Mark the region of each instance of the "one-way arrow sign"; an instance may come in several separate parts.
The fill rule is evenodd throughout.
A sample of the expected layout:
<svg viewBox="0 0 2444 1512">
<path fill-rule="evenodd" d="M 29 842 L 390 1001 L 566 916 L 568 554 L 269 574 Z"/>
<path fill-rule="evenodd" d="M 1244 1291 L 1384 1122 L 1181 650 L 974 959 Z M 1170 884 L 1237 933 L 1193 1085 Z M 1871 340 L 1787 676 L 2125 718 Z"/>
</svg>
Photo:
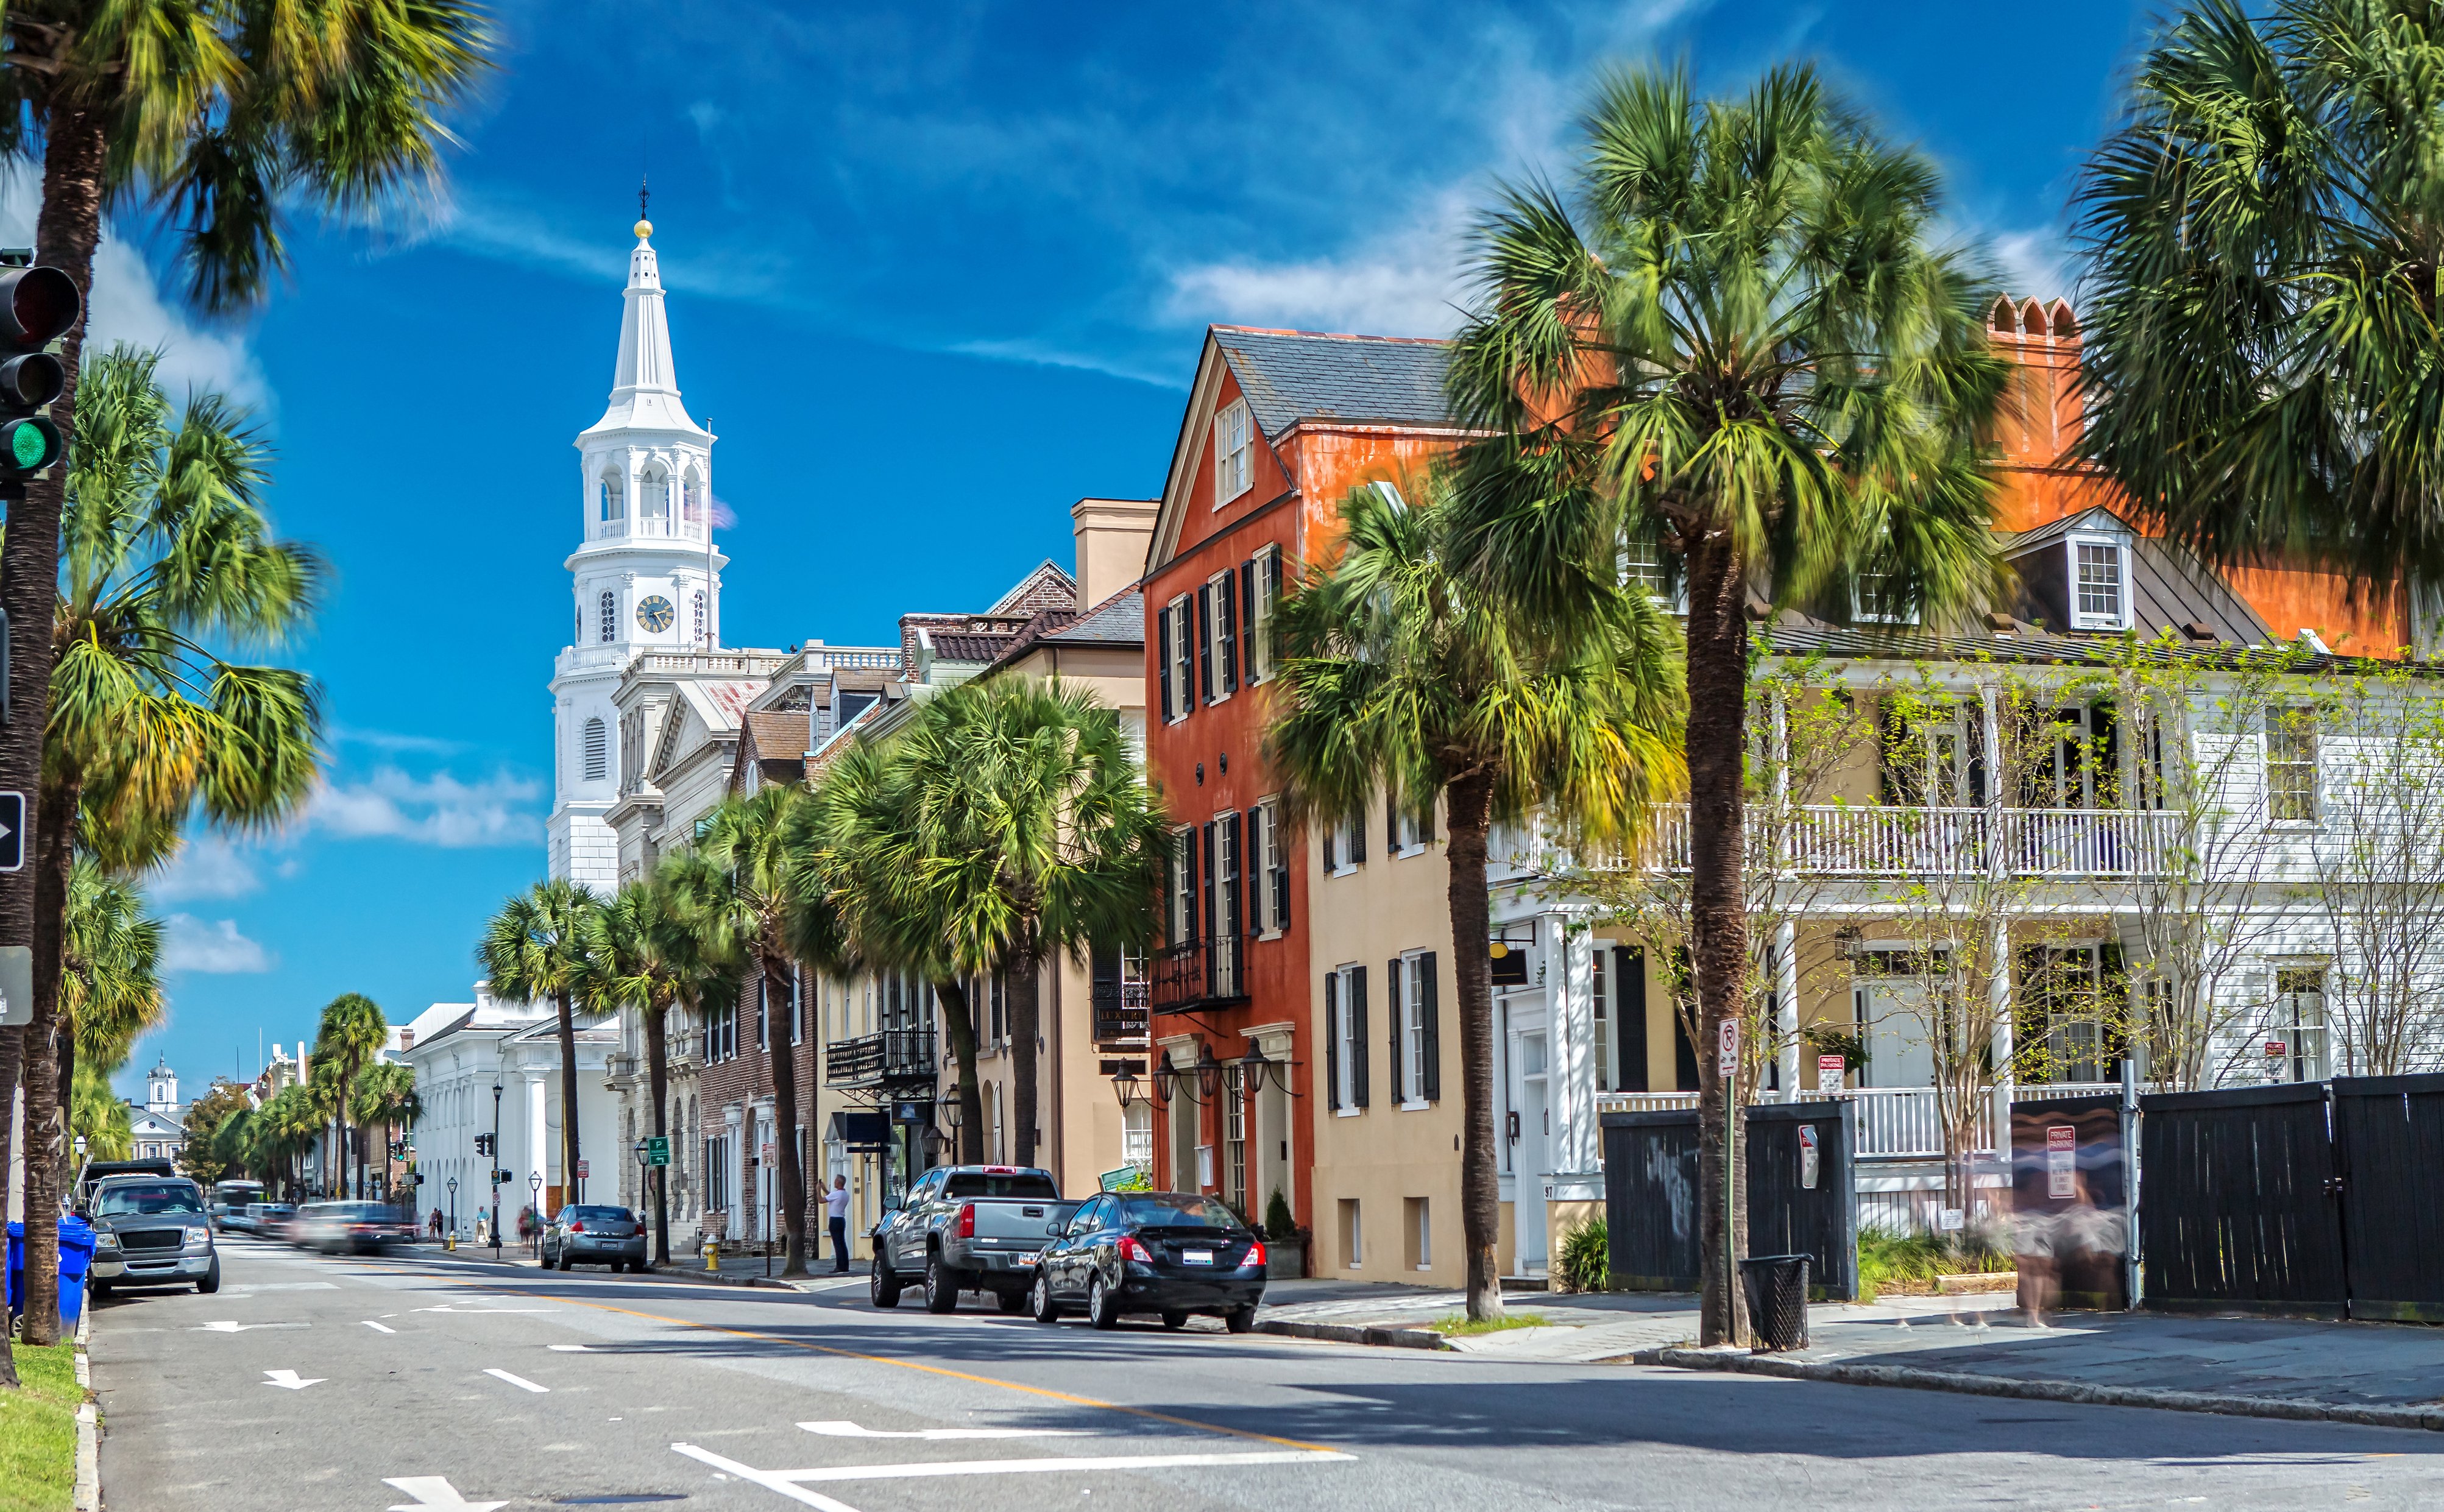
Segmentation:
<svg viewBox="0 0 2444 1512">
<path fill-rule="evenodd" d="M 0 871 L 12 872 L 22 869 L 25 857 L 26 819 L 27 805 L 23 792 L 0 791 Z"/>
<path fill-rule="evenodd" d="M 492 1512 L 508 1504 L 505 1501 L 469 1502 L 454 1487 L 446 1477 L 436 1476 L 388 1478 L 384 1482 L 417 1500 L 413 1503 L 393 1505 L 387 1512 L 423 1512 L 429 1508 L 448 1508 L 454 1512 Z"/>
<path fill-rule="evenodd" d="M 321 1383 L 324 1378 L 301 1378 L 296 1371 L 289 1369 L 267 1370 L 265 1374 L 268 1378 L 263 1384 L 292 1390 L 302 1390 L 311 1385 Z"/>
</svg>

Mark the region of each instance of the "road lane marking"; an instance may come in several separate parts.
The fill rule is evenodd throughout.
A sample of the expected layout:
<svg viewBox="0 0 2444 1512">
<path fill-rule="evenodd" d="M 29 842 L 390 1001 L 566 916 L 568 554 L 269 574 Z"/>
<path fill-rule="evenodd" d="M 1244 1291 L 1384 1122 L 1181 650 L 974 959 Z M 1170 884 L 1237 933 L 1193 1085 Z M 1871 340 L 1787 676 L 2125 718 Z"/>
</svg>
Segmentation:
<svg viewBox="0 0 2444 1512">
<path fill-rule="evenodd" d="M 483 1373 L 531 1392 L 547 1393 L 550 1389 L 497 1368 L 487 1368 Z"/>
<path fill-rule="evenodd" d="M 310 1328 L 310 1323 L 305 1322 L 241 1323 L 235 1320 L 215 1320 L 188 1330 L 231 1334 L 263 1329 Z"/>
<path fill-rule="evenodd" d="M 552 1352 L 571 1353 L 597 1352 L 593 1346 L 579 1344 L 552 1344 L 546 1347 Z"/>
<path fill-rule="evenodd" d="M 314 1384 L 319 1384 L 328 1378 L 301 1378 L 294 1369 L 281 1369 L 263 1372 L 268 1379 L 261 1384 L 293 1390 L 302 1390 Z"/>
<path fill-rule="evenodd" d="M 446 1304 L 410 1310 L 418 1313 L 454 1314 L 464 1316 L 479 1315 L 531 1314 L 546 1313 L 556 1310 L 551 1308 L 510 1308 L 454 1307 Z"/>
<path fill-rule="evenodd" d="M 362 1325 L 387 1335 L 396 1335 L 396 1330 L 378 1320 L 367 1319 L 362 1321 Z"/>
<path fill-rule="evenodd" d="M 824 1512 L 858 1512 L 854 1507 L 809 1488 L 806 1484 L 1019 1473 L 1050 1473 L 1354 1461 L 1355 1456 L 1328 1449 L 1253 1450 L 1241 1452 L 1062 1457 L 996 1461 L 958 1461 L 763 1470 L 684 1442 L 672 1444 L 673 1450 Z"/>
<path fill-rule="evenodd" d="M 285 1283 L 239 1283 L 226 1289 L 229 1294 L 242 1296 L 264 1292 L 307 1290 L 336 1290 L 341 1289 L 334 1283 L 324 1282 L 307 1282 Z"/>
<path fill-rule="evenodd" d="M 449 1508 L 455 1512 L 493 1512 L 509 1503 L 504 1501 L 469 1502 L 442 1476 L 386 1478 L 384 1482 L 417 1500 L 412 1503 L 394 1504 L 387 1512 L 423 1512 L 429 1508 Z"/>
<path fill-rule="evenodd" d="M 849 1421 L 800 1422 L 797 1426 L 803 1429 L 822 1436 L 850 1438 L 939 1440 L 1024 1438 L 1052 1436 L 1092 1436 L 1083 1430 L 1044 1429 L 1010 1428 L 945 1428 L 900 1431 L 870 1429 Z"/>
</svg>

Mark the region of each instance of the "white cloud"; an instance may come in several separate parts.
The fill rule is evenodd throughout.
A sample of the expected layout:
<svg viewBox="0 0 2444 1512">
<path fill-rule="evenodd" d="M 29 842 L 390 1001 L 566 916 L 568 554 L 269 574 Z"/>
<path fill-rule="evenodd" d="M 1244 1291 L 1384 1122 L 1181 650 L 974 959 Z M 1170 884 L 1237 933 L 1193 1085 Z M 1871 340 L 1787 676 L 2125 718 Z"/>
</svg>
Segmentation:
<svg viewBox="0 0 2444 1512">
<path fill-rule="evenodd" d="M 396 767 L 382 767 L 362 783 L 327 784 L 314 795 L 307 820 L 316 828 L 345 838 L 390 838 L 451 848 L 533 844 L 542 838 L 541 820 L 528 808 L 542 793 L 539 782 L 504 773 L 471 784 L 445 773 L 418 779 Z"/>
<path fill-rule="evenodd" d="M 161 968 L 166 972 L 191 972 L 219 974 L 261 973 L 272 969 L 277 960 L 261 944 L 241 934 L 233 919 L 202 920 L 181 912 L 166 917 Z"/>
<path fill-rule="evenodd" d="M 1459 261 L 1469 202 L 1460 194 L 1445 193 L 1418 212 L 1406 226 L 1361 243 L 1345 254 L 1272 265 L 1242 260 L 1190 267 L 1173 272 L 1164 313 L 1172 319 L 1278 325 L 1387 336 L 1443 336 L 1456 326 L 1462 295 Z"/>
<path fill-rule="evenodd" d="M 85 346 L 96 352 L 119 341 L 161 351 L 160 379 L 175 398 L 193 387 L 210 388 L 260 410 L 275 402 L 269 384 L 241 330 L 212 331 L 191 322 L 163 292 L 158 280 L 139 250 L 107 229 L 96 253 Z M 39 179 L 29 167 L 16 165 L 0 172 L 0 242 L 18 247 L 32 246 L 40 199 Z"/>
<path fill-rule="evenodd" d="M 250 860 L 229 839 L 216 835 L 207 835 L 188 840 L 171 859 L 145 881 L 145 890 L 153 899 L 168 902 L 208 898 L 231 898 L 253 893 L 263 884 Z"/>
<path fill-rule="evenodd" d="M 2069 270 L 2064 235 L 2058 228 L 1992 235 L 1990 246 L 2008 292 L 2017 298 L 2035 297 L 2046 301 L 2070 295 L 2075 282 Z"/>
</svg>

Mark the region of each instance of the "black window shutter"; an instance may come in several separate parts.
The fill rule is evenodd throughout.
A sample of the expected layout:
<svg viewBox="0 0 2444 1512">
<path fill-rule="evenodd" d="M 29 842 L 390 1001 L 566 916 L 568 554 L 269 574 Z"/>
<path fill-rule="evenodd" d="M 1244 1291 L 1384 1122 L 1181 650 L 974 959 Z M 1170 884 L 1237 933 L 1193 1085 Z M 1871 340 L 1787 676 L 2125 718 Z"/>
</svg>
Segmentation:
<svg viewBox="0 0 2444 1512">
<path fill-rule="evenodd" d="M 1386 857 L 1396 855 L 1400 848 L 1399 839 L 1399 798 L 1396 788 L 1387 784 L 1385 795 L 1386 835 Z"/>
<path fill-rule="evenodd" d="M 1363 805 L 1353 808 L 1349 817 L 1349 837 L 1350 854 L 1346 859 L 1348 864 L 1359 864 L 1364 862 L 1366 852 L 1365 839 L 1366 825 Z"/>
<path fill-rule="evenodd" d="M 1440 1093 L 1439 1071 L 1439 1026 L 1437 957 L 1430 952 L 1417 957 L 1413 968 L 1419 973 L 1422 1079 L 1424 1098 L 1429 1101 L 1438 1100 Z"/>
<path fill-rule="evenodd" d="M 1435 796 L 1430 792 L 1421 802 L 1416 815 L 1420 842 L 1431 843 L 1435 839 Z"/>
<path fill-rule="evenodd" d="M 1215 827 L 1213 821 L 1203 824 L 1203 875 L 1202 878 L 1203 907 L 1202 920 L 1204 936 L 1210 939 L 1215 934 L 1217 921 L 1215 914 L 1215 885 L 1216 879 Z"/>
<path fill-rule="evenodd" d="M 1270 866 L 1270 881 L 1273 896 L 1270 923 L 1278 930 L 1287 931 L 1290 923 L 1289 890 L 1289 873 L 1281 827 L 1280 813 L 1278 806 L 1269 805 L 1265 809 Z"/>
<path fill-rule="evenodd" d="M 1234 692 L 1240 684 L 1237 599 L 1234 577 L 1228 575 L 1209 585 L 1215 602 L 1214 614 L 1222 666 L 1222 691 Z"/>
<path fill-rule="evenodd" d="M 1620 1090 L 1641 1092 L 1649 1090 L 1647 1057 L 1648 1033 L 1643 950 L 1634 948 L 1617 948 L 1614 953 L 1615 1002 L 1611 1012 L 1619 1063 L 1617 1085 Z"/>
<path fill-rule="evenodd" d="M 1329 1107 L 1337 1110 L 1341 1105 L 1339 1069 L 1339 1049 L 1342 1028 L 1338 997 L 1340 974 L 1337 970 L 1329 970 L 1324 977 L 1324 1015 L 1327 1102 Z"/>
<path fill-rule="evenodd" d="M 1199 937 L 1199 891 L 1197 883 L 1199 861 L 1196 828 L 1191 827 L 1180 833 L 1182 881 L 1187 895 L 1184 913 L 1184 938 L 1177 943 L 1191 943 Z"/>
<path fill-rule="evenodd" d="M 1335 826 L 1325 825 L 1322 831 L 1322 859 L 1324 872 L 1329 874 L 1339 869 L 1337 830 Z"/>
<path fill-rule="evenodd" d="M 1367 968 L 1361 965 L 1352 968 L 1350 988 L 1351 1040 L 1353 1061 L 1351 1076 L 1352 1101 L 1356 1107 L 1366 1108 L 1370 1102 L 1369 1072 Z"/>
<path fill-rule="evenodd" d="M 1387 961 L 1387 987 L 1388 1060 L 1389 1075 L 1387 1084 L 1392 1103 L 1396 1105 L 1406 1099 L 1402 1060 L 1403 1039 L 1400 960 L 1394 956 Z"/>
<path fill-rule="evenodd" d="M 1244 927 L 1248 908 L 1245 900 L 1249 883 L 1249 875 L 1241 816 L 1235 814 L 1222 821 L 1228 828 L 1229 852 L 1227 859 L 1230 884 L 1230 915 L 1227 921 L 1229 934 L 1235 939 L 1248 932 Z"/>
<path fill-rule="evenodd" d="M 1199 686 L 1203 702 L 1211 704 L 1215 696 L 1215 671 L 1212 655 L 1212 630 L 1211 597 L 1210 588 L 1199 588 L 1195 594 L 1197 642 L 1195 658 L 1199 671 Z"/>
<path fill-rule="evenodd" d="M 1167 722 L 1174 714 L 1173 660 L 1173 614 L 1167 605 L 1157 615 L 1157 647 L 1159 669 L 1160 716 Z"/>
<path fill-rule="evenodd" d="M 1240 623 L 1243 642 L 1241 663 L 1245 673 L 1244 680 L 1251 685 L 1260 680 L 1258 673 L 1259 664 L 1255 650 L 1255 637 L 1257 633 L 1254 599 L 1256 562 L 1250 561 L 1241 564 L 1239 571 L 1240 594 Z"/>
</svg>

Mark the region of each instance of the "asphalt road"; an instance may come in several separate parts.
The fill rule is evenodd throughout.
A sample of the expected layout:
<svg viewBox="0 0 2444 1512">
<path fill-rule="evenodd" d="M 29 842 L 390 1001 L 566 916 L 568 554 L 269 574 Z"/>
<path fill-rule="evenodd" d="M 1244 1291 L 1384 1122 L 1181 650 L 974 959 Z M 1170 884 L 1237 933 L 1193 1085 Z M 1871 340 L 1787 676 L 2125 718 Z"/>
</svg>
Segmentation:
<svg viewBox="0 0 2444 1512">
<path fill-rule="evenodd" d="M 928 1317 L 913 1295 L 893 1314 L 874 1311 L 858 1282 L 817 1296 L 582 1271 L 568 1275 L 427 1256 L 333 1260 L 233 1239 L 220 1294 L 123 1293 L 98 1309 L 91 1350 L 106 1425 L 100 1466 L 111 1512 L 349 1512 L 386 1508 L 603 1506 L 973 1512 L 1003 1508 L 1315 1509 L 1712 1508 L 2434 1506 L 2444 1501 L 2444 1435 L 2001 1400 L 1620 1367 L 1557 1366 L 1223 1334 L 1213 1324 L 1170 1336 L 1150 1321 L 1102 1335 L 1074 1320 L 1049 1329 L 974 1302 L 954 1318 Z"/>
</svg>

